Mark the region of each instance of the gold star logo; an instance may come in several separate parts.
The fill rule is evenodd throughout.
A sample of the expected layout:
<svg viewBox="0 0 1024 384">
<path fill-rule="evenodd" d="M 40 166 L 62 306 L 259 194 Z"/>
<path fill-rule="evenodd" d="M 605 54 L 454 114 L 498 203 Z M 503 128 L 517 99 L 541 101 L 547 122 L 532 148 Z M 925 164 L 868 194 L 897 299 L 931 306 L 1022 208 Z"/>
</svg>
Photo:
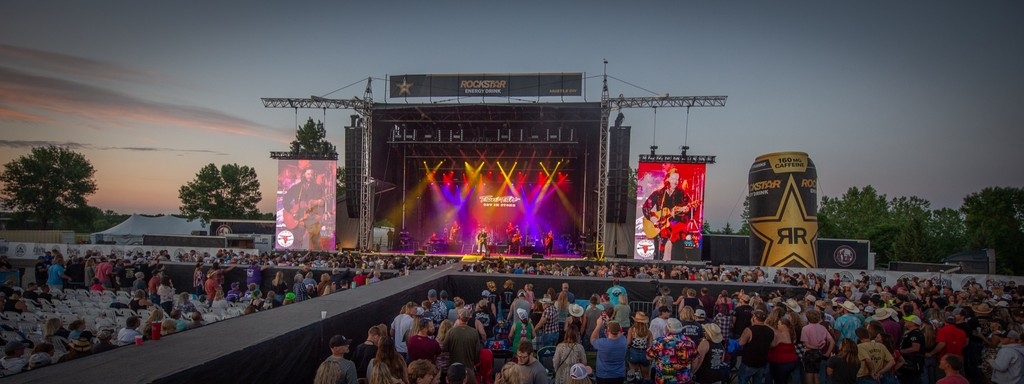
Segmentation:
<svg viewBox="0 0 1024 384">
<path fill-rule="evenodd" d="M 411 88 L 413 85 L 413 83 L 409 83 L 404 77 L 402 83 L 397 84 L 398 90 L 398 96 L 410 96 L 411 94 Z"/>
<path fill-rule="evenodd" d="M 764 244 L 760 263 L 763 266 L 782 267 L 786 266 L 816 268 L 816 244 L 818 233 L 817 216 L 809 216 L 793 176 L 790 175 L 785 187 L 782 201 L 774 217 L 766 217 L 754 218 L 750 220 L 752 231 Z"/>
</svg>

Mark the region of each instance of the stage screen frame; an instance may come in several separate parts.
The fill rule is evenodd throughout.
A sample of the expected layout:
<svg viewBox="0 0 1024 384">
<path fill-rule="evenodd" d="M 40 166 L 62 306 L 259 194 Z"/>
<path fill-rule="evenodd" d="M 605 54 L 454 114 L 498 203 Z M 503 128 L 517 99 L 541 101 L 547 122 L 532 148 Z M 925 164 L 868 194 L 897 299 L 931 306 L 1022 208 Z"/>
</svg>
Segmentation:
<svg viewBox="0 0 1024 384">
<path fill-rule="evenodd" d="M 336 242 L 336 206 L 337 160 L 278 160 L 278 167 L 276 209 L 275 249 L 294 250 L 334 250 Z M 300 181 L 307 172 L 312 175 L 308 185 L 304 190 Z"/>
<path fill-rule="evenodd" d="M 700 253 L 704 213 L 704 196 L 706 180 L 706 164 L 659 162 L 638 162 L 638 168 L 634 258 L 640 260 L 700 260 Z M 678 219 L 664 222 L 657 220 L 658 215 L 651 215 L 657 211 L 664 212 L 665 207 L 660 207 L 660 202 L 650 201 L 652 195 L 666 187 L 666 177 L 674 173 L 679 175 L 677 187 L 685 196 L 677 207 L 685 206 L 688 212 L 673 216 Z M 670 254 L 664 254 L 660 248 L 659 241 L 668 236 L 670 247 Z"/>
</svg>

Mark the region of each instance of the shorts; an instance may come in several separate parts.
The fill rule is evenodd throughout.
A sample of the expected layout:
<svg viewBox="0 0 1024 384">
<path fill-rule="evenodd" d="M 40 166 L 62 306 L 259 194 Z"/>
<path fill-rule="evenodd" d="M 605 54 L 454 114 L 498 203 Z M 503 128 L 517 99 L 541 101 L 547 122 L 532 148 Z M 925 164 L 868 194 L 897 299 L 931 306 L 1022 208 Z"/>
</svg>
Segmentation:
<svg viewBox="0 0 1024 384">
<path fill-rule="evenodd" d="M 632 364 L 640 365 L 646 367 L 650 366 L 650 360 L 647 358 L 646 351 L 644 350 L 633 348 L 628 348 L 627 353 L 627 363 Z"/>
<path fill-rule="evenodd" d="M 823 360 L 823 355 L 820 349 L 806 349 L 803 355 L 802 364 L 804 369 L 804 373 L 815 374 L 820 373 L 820 365 Z"/>
</svg>

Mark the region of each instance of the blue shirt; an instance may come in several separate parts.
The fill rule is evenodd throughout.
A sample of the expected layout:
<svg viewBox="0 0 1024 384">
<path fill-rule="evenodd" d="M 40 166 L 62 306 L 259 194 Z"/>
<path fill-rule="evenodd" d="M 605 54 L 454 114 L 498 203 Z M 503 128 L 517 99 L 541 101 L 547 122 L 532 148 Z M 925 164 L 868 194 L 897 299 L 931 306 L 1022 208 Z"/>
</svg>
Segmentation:
<svg viewBox="0 0 1024 384">
<path fill-rule="evenodd" d="M 597 360 L 595 375 L 598 378 L 624 378 L 626 374 L 626 365 L 625 358 L 627 347 L 627 338 L 623 335 L 616 339 L 600 338 L 594 341 L 593 345 L 597 352 L 596 356 Z"/>
<path fill-rule="evenodd" d="M 854 331 L 862 325 L 861 321 L 853 314 L 848 313 L 841 316 L 835 321 L 834 328 L 841 333 L 840 339 L 835 342 L 839 343 L 844 339 L 849 339 L 855 342 L 858 340 Z"/>
<path fill-rule="evenodd" d="M 63 280 L 61 276 L 65 273 L 64 267 L 58 264 L 54 264 L 49 267 L 48 271 L 48 275 L 47 284 L 51 286 L 63 286 L 64 284 Z M 90 285 L 93 282 L 89 282 Z"/>
</svg>

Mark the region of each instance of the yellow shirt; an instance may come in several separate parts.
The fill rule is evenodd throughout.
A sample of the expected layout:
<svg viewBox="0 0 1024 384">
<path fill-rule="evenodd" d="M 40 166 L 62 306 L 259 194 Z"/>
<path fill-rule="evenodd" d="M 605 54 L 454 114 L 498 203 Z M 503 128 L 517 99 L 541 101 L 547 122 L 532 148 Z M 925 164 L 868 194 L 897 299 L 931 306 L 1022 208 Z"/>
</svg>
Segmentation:
<svg viewBox="0 0 1024 384">
<path fill-rule="evenodd" d="M 858 360 L 862 362 L 856 377 L 867 377 L 879 372 L 883 367 L 893 361 L 893 355 L 880 343 L 872 341 L 858 344 Z M 867 365 L 863 362 L 867 360 Z"/>
</svg>

